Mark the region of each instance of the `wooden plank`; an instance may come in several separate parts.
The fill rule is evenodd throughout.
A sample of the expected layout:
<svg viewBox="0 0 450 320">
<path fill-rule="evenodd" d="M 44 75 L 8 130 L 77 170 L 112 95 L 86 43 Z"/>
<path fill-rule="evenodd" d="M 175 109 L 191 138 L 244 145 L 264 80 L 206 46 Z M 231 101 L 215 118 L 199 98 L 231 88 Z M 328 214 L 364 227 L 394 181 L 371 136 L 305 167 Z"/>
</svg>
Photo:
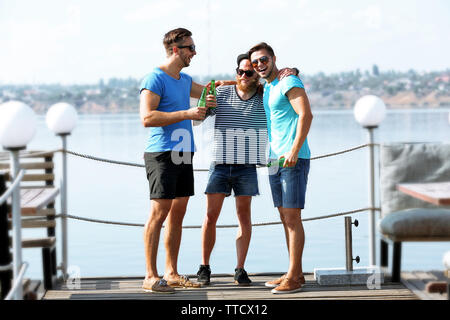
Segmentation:
<svg viewBox="0 0 450 320">
<path fill-rule="evenodd" d="M 412 183 L 398 184 L 398 190 L 409 195 L 422 200 L 428 202 L 432 203 L 436 205 L 450 205 L 450 182 L 437 182 L 435 183 Z"/>
<path fill-rule="evenodd" d="M 32 220 L 28 221 L 26 220 L 22 220 L 22 228 L 55 228 L 56 226 L 56 221 L 54 220 Z M 8 227 L 10 231 L 12 228 L 12 221 L 10 220 L 8 220 Z"/>
<path fill-rule="evenodd" d="M 39 216 L 44 216 L 42 217 L 49 216 L 53 216 L 56 214 L 56 210 L 53 208 L 46 208 L 38 210 L 37 209 L 36 213 L 23 212 L 22 210 L 22 216 L 34 216 L 32 217 Z"/>
<path fill-rule="evenodd" d="M 59 193 L 59 188 L 52 187 L 54 188 L 41 188 L 25 189 L 21 190 L 21 201 L 22 214 L 37 214 L 38 211 L 42 209 L 50 203 L 53 202 L 56 197 Z M 23 198 L 22 196 L 23 191 Z"/>
<path fill-rule="evenodd" d="M 274 277 L 268 276 L 251 276 L 253 286 L 241 287 L 234 285 L 232 276 L 226 277 L 212 278 L 213 285 L 199 288 L 177 289 L 175 294 L 169 295 L 143 292 L 141 288 L 143 278 L 128 279 L 124 278 L 97 278 L 81 279 L 80 290 L 69 290 L 65 284 L 60 285 L 57 289 L 48 291 L 43 298 L 47 299 L 139 299 L 192 300 L 251 299 L 263 300 L 268 299 L 313 299 L 362 300 L 405 300 L 418 299 L 415 294 L 401 284 L 395 283 L 387 283 L 382 285 L 380 290 L 371 290 L 364 286 L 351 286 L 329 287 L 319 286 L 313 279 L 312 275 L 306 276 L 306 282 L 303 292 L 287 295 L 275 295 L 270 292 L 270 288 L 264 287 L 264 282 Z"/>
<path fill-rule="evenodd" d="M 22 242 L 22 247 L 25 248 L 47 247 L 50 247 L 54 245 L 56 241 L 56 238 L 54 237 L 47 237 L 43 238 L 37 238 L 23 239 Z"/>
<path fill-rule="evenodd" d="M 30 170 L 49 169 L 53 169 L 54 167 L 54 163 L 52 162 L 30 162 L 26 163 L 20 163 L 20 167 L 23 169 Z M 0 163 L 0 169 L 9 169 L 9 163 Z"/>
<path fill-rule="evenodd" d="M 50 181 L 54 181 L 55 177 L 55 175 L 53 174 L 25 174 L 22 179 L 23 182 L 27 182 Z"/>
<path fill-rule="evenodd" d="M 420 299 L 425 300 L 441 300 L 445 299 L 444 295 L 437 293 L 430 293 L 426 291 L 426 284 L 430 281 L 434 281 L 437 279 L 433 275 L 427 272 L 423 272 L 419 271 L 420 272 L 406 272 L 402 273 L 402 283 L 404 283 L 407 288 L 414 292 Z"/>
</svg>

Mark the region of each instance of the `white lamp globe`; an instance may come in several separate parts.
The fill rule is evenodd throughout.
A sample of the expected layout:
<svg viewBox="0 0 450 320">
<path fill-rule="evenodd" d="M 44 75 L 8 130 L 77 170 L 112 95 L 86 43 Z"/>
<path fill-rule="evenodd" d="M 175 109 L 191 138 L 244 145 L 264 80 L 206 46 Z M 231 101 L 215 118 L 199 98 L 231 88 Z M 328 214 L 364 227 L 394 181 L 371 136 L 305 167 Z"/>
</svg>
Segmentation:
<svg viewBox="0 0 450 320">
<path fill-rule="evenodd" d="M 384 103 L 381 99 L 376 96 L 372 95 L 366 95 L 359 99 L 356 103 L 354 109 L 354 116 L 357 121 L 364 127 L 377 127 L 384 119 L 386 115 L 386 107 Z"/>
<path fill-rule="evenodd" d="M 450 270 L 450 251 L 448 251 L 444 254 L 443 261 L 443 262 L 445 269 Z"/>
<path fill-rule="evenodd" d="M 62 102 L 54 104 L 50 107 L 46 115 L 46 123 L 49 129 L 58 135 L 63 134 L 70 134 L 75 127 L 77 123 L 78 116 L 76 111 L 74 107 L 67 103 Z"/>
<path fill-rule="evenodd" d="M 31 140 L 35 134 L 37 125 L 36 113 L 25 103 L 18 101 L 10 101 L 0 105 L 0 144 L 6 149 L 24 148 Z"/>
</svg>

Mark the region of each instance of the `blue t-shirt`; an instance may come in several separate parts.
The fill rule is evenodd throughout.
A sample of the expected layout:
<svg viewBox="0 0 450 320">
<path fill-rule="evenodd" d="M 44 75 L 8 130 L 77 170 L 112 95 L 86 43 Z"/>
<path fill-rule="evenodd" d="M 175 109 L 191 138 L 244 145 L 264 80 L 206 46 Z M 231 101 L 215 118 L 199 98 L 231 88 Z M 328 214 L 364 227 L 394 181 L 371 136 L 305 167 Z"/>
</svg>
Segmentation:
<svg viewBox="0 0 450 320">
<path fill-rule="evenodd" d="M 286 94 L 291 89 L 295 87 L 304 88 L 302 81 L 298 77 L 292 76 L 288 76 L 279 81 L 277 78 L 270 83 L 266 83 L 264 87 L 264 107 L 266 114 L 268 128 L 270 148 L 269 159 L 276 159 L 280 157 L 291 150 L 296 136 L 297 124 L 299 116 L 292 107 Z M 298 154 L 298 158 L 310 159 L 310 150 L 306 138 Z"/>
<path fill-rule="evenodd" d="M 192 78 L 188 75 L 184 73 L 180 73 L 180 78 L 176 79 L 170 76 L 159 68 L 156 68 L 142 80 L 140 88 L 140 93 L 143 89 L 147 89 L 160 96 L 160 102 L 157 110 L 163 112 L 172 112 L 190 109 L 190 95 L 192 83 Z M 183 120 L 183 121 L 160 127 L 151 127 L 146 145 L 145 152 L 154 152 L 175 151 L 194 152 L 195 150 L 191 120 Z"/>
</svg>

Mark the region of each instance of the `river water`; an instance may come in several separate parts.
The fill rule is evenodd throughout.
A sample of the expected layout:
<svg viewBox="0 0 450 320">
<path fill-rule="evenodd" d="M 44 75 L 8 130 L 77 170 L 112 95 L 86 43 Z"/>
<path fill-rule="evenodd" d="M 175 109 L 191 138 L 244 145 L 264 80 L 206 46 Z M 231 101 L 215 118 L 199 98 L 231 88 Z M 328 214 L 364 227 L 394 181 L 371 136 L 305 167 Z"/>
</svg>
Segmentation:
<svg viewBox="0 0 450 320">
<path fill-rule="evenodd" d="M 89 160 L 68 155 L 68 214 L 104 220 L 138 223 L 144 224 L 149 214 L 148 186 L 144 169 Z M 69 219 L 69 265 L 78 268 L 82 277 L 97 276 L 143 276 L 145 271 L 142 227 L 106 225 Z M 302 213 L 303 219 L 368 207 L 368 149 L 364 148 L 340 155 L 312 161 L 306 200 L 306 206 Z M 142 158 L 147 132 L 140 123 L 138 114 L 80 115 L 77 127 L 68 138 L 68 150 L 104 158 L 143 164 Z M 386 118 L 375 132 L 375 142 L 421 142 L 450 141 L 449 109 L 427 110 L 429 109 L 388 111 Z M 335 111 L 313 111 L 314 119 L 308 139 L 313 157 L 347 149 L 367 142 L 367 133 L 355 121 L 351 110 Z M 306 238 L 303 259 L 304 272 L 312 272 L 314 268 L 345 267 L 344 216 L 330 219 L 304 222 Z M 288 260 L 283 229 L 281 225 L 254 227 L 246 265 L 247 272 L 281 272 L 287 270 Z M 448 242 L 432 243 L 404 243 L 402 270 L 421 270 L 442 269 L 442 256 L 450 247 Z M 211 259 L 212 273 L 233 273 L 236 262 L 235 243 L 236 227 L 217 230 L 217 240 Z M 185 274 L 195 274 L 201 261 L 200 229 L 184 229 L 179 258 L 179 272 Z M 258 169 L 260 195 L 254 198 L 252 204 L 252 223 L 279 221 L 279 217 L 272 203 L 266 169 Z M 190 199 L 184 225 L 201 225 L 205 214 L 206 198 L 204 192 L 208 172 L 195 172 L 195 195 Z M 359 221 L 359 227 L 353 229 L 353 254 L 361 257 L 360 266 L 368 266 L 368 215 L 366 211 L 352 215 Z M 61 148 L 60 139 L 49 132 L 45 125 L 45 119 L 42 115 L 39 119 L 38 132 L 27 148 L 33 150 L 47 150 Z M 194 159 L 194 167 L 199 168 L 208 168 L 208 153 L 211 145 L 206 128 L 195 127 L 195 134 L 198 151 Z M 41 254 L 39 249 L 26 249 L 23 254 L 24 260 L 31 264 L 26 277 L 41 278 Z M 225 202 L 218 224 L 237 224 L 233 197 L 228 197 Z M 164 266 L 164 250 L 161 242 L 158 258 L 158 269 L 162 274 Z M 55 154 L 57 183 L 59 183 L 61 167 L 61 154 Z M 40 230 L 23 230 L 24 237 L 42 235 Z M 58 225 L 58 262 L 61 257 L 61 233 Z"/>
</svg>

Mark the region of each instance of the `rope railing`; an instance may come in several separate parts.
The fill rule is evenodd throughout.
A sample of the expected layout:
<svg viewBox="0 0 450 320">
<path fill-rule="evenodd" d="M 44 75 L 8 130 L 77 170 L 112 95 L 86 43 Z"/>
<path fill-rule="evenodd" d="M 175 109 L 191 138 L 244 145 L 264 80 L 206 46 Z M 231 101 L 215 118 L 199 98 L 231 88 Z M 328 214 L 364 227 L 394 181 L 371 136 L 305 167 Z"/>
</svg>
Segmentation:
<svg viewBox="0 0 450 320">
<path fill-rule="evenodd" d="M 59 152 L 65 152 L 68 154 L 79 157 L 91 160 L 108 163 L 127 166 L 137 167 L 141 168 L 145 168 L 144 164 L 108 159 L 86 154 L 64 149 L 56 149 L 51 151 L 36 152 L 30 153 L 20 154 L 19 158 L 30 158 L 35 157 L 44 156 L 48 154 Z M 368 143 L 351 148 L 336 152 L 313 157 L 309 160 L 316 160 L 324 158 L 338 155 L 350 152 L 370 146 L 379 146 L 379 144 L 373 143 L 374 144 Z M 209 169 L 194 169 L 194 171 L 209 171 Z M 0 158 L 0 161 L 9 159 L 7 158 Z M 259 166 L 259 168 L 265 167 L 267 166 Z"/>
<path fill-rule="evenodd" d="M 98 157 L 64 149 L 55 149 L 55 150 L 39 152 L 22 153 L 18 156 L 21 158 L 30 158 L 37 157 L 59 152 L 65 152 L 71 155 L 91 160 L 108 163 L 120 165 L 130 166 L 144 168 L 145 165 L 137 163 L 121 161 L 103 158 Z M 370 146 L 380 146 L 376 143 L 369 143 L 361 145 L 355 147 L 336 152 L 313 157 L 309 160 L 316 160 L 324 158 L 338 155 L 350 152 Z M 7 157 L 0 157 L 0 161 L 4 161 L 10 159 Z M 210 169 L 194 169 L 194 171 L 207 171 Z M 264 165 L 259 167 L 265 167 Z"/>
<path fill-rule="evenodd" d="M 108 159 L 80 153 L 64 149 L 55 149 L 57 150 L 42 152 L 38 152 L 19 155 L 24 158 L 31 157 L 45 156 L 45 155 L 57 152 L 65 152 L 74 156 L 80 157 L 91 160 L 113 164 L 137 167 L 144 168 L 146 165 L 135 163 Z M 104 220 L 89 218 L 66 214 L 59 214 L 54 217 L 59 218 L 63 217 L 88 222 L 116 225 L 126 226 L 143 227 L 145 224 L 113 221 Z M 359 209 L 343 212 L 319 216 L 310 218 L 302 219 L 303 222 L 324 219 L 361 212 L 372 210 L 376 211 L 380 211 L 380 208 L 363 208 Z M 351 148 L 336 152 L 322 155 L 310 158 L 311 160 L 315 160 L 338 155 L 350 152 L 370 146 L 379 146 L 379 144 L 372 143 L 368 143 Z M 260 226 L 277 225 L 283 223 L 280 221 L 275 222 L 257 223 L 251 225 L 256 227 Z M 217 228 L 234 228 L 239 226 L 235 224 L 229 225 L 218 225 Z M 195 225 L 191 226 L 182 226 L 186 229 L 197 229 L 203 227 L 200 225 Z M 194 169 L 194 171 L 209 171 L 209 169 Z M 29 220 L 40 219 L 40 217 L 26 219 Z M 258 166 L 260 168 L 266 166 Z"/>
<path fill-rule="evenodd" d="M 16 189 L 23 177 L 25 173 L 25 170 L 21 169 L 23 170 L 20 170 L 17 176 L 9 187 L 0 198 L 0 205 L 4 203 L 10 196 L 15 189 Z"/>
<path fill-rule="evenodd" d="M 89 218 L 73 215 L 68 215 L 59 214 L 54 216 L 56 218 L 60 218 L 64 217 L 76 220 L 95 223 L 115 225 L 126 226 L 140 227 L 144 227 L 145 224 L 114 221 Z M 362 208 L 359 209 L 343 212 L 325 215 L 302 219 L 303 222 L 325 219 L 351 214 L 372 210 L 376 211 L 380 211 L 380 208 Z M 255 227 L 274 225 L 278 225 L 282 223 L 280 220 L 276 222 L 255 223 L 251 225 Z M 234 228 L 240 226 L 236 224 L 230 224 L 228 225 L 217 225 L 216 228 Z M 202 228 L 202 225 L 188 225 L 181 228 L 188 229 L 197 229 Z M 28 218 L 27 221 L 38 220 L 42 218 L 40 216 L 35 218 Z"/>
</svg>

